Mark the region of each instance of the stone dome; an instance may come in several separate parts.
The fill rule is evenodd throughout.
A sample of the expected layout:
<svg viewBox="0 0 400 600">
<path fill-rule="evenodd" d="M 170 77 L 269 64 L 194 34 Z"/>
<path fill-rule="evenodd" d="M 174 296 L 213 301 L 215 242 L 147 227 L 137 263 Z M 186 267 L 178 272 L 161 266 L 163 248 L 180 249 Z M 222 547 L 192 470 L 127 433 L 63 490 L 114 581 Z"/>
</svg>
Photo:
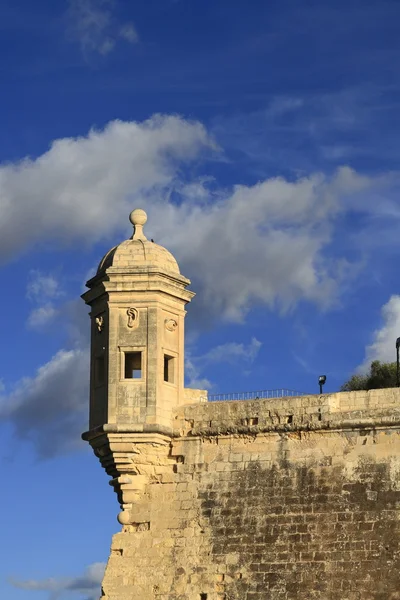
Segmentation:
<svg viewBox="0 0 400 600">
<path fill-rule="evenodd" d="M 107 252 L 100 262 L 97 272 L 98 275 L 110 267 L 131 270 L 147 268 L 157 268 L 180 275 L 178 263 L 172 254 L 165 248 L 147 239 L 143 232 L 143 226 L 147 220 L 147 216 L 144 210 L 140 209 L 135 209 L 130 215 L 130 220 L 134 227 L 134 233 L 131 239 L 124 241 Z"/>
</svg>

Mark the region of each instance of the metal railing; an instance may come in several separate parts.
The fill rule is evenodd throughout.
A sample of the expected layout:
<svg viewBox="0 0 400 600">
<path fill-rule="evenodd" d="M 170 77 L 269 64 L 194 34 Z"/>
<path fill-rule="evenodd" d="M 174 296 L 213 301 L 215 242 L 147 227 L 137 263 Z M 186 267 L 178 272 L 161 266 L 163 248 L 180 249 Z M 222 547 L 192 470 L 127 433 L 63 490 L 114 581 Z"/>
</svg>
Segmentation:
<svg viewBox="0 0 400 600">
<path fill-rule="evenodd" d="M 265 399 L 282 398 L 286 397 L 303 396 L 307 394 L 295 390 L 283 389 L 275 389 L 273 390 L 262 390 L 247 392 L 237 392 L 221 394 L 214 394 L 208 395 L 208 401 L 227 401 L 244 400 Z"/>
</svg>

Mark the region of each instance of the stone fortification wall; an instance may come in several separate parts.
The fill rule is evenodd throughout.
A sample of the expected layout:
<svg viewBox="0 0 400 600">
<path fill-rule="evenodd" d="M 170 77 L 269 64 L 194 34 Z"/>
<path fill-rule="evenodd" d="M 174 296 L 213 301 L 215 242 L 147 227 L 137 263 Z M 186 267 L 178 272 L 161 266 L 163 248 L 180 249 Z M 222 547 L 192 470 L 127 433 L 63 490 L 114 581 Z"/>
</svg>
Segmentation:
<svg viewBox="0 0 400 600">
<path fill-rule="evenodd" d="M 143 482 L 133 507 L 130 522 L 113 539 L 111 553 L 103 584 L 103 600 L 400 600 L 400 392 L 396 389 L 283 399 L 240 402 L 201 403 L 179 407 L 174 418 L 175 437 L 131 438 L 129 446 L 136 473 Z"/>
</svg>

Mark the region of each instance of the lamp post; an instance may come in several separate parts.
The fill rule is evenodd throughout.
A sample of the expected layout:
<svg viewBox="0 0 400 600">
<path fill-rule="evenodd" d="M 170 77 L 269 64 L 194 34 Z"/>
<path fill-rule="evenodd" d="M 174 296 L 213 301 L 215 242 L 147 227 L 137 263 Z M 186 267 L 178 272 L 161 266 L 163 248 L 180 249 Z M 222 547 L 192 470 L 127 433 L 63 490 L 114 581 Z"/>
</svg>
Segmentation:
<svg viewBox="0 0 400 600">
<path fill-rule="evenodd" d="M 396 386 L 399 387 L 400 387 L 400 373 L 399 356 L 400 342 L 400 338 L 399 336 L 396 340 L 396 344 L 397 364 L 396 382 Z"/>
<path fill-rule="evenodd" d="M 320 389 L 320 394 L 324 393 L 323 392 L 322 388 L 326 381 L 326 375 L 320 375 L 318 381 Z M 400 344 L 400 337 L 399 339 L 399 346 Z"/>
</svg>

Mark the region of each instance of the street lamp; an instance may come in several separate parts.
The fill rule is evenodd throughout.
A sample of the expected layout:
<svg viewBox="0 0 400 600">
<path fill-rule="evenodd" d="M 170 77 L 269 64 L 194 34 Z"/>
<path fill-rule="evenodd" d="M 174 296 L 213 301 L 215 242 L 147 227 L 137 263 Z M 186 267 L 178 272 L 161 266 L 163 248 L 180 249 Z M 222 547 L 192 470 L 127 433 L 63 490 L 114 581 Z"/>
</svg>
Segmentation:
<svg viewBox="0 0 400 600">
<path fill-rule="evenodd" d="M 400 338 L 399 336 L 396 340 L 396 344 L 397 362 L 397 366 L 396 385 L 398 387 L 400 387 L 400 375 L 399 356 L 400 342 Z"/>
<path fill-rule="evenodd" d="M 325 383 L 327 378 L 326 375 L 320 375 L 318 381 L 320 389 L 320 394 L 322 394 L 323 393 L 322 388 Z M 400 346 L 400 337 L 399 339 L 399 348 Z"/>
</svg>

